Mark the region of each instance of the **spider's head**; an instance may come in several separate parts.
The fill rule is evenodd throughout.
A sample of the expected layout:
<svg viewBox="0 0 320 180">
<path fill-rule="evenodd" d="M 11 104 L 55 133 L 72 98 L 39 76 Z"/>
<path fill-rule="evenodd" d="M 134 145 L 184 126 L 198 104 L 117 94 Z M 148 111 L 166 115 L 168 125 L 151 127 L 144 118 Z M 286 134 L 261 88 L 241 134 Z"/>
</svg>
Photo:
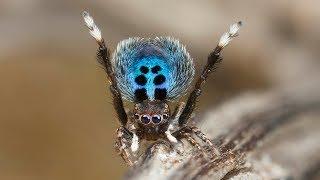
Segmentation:
<svg viewBox="0 0 320 180">
<path fill-rule="evenodd" d="M 149 129 L 152 129 L 158 127 L 162 125 L 166 125 L 168 122 L 170 115 L 170 110 L 168 105 L 166 102 L 158 100 L 151 101 L 149 100 L 145 100 L 145 101 L 135 104 L 134 110 L 132 112 L 132 117 L 133 121 L 137 123 L 140 127 L 145 127 Z"/>
</svg>

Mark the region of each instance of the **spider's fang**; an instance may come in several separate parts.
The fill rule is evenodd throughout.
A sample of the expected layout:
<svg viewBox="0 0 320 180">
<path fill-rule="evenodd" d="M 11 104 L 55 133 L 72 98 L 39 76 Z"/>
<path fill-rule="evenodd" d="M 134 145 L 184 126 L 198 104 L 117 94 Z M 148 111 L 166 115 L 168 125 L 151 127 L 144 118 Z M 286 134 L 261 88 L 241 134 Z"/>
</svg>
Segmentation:
<svg viewBox="0 0 320 180">
<path fill-rule="evenodd" d="M 98 28 L 93 19 L 88 12 L 84 11 L 83 11 L 82 15 L 84 19 L 86 25 L 89 29 L 90 30 L 89 33 L 90 33 L 92 37 L 94 37 L 97 42 L 99 43 L 103 42 L 103 39 L 102 38 L 100 29 Z"/>
</svg>

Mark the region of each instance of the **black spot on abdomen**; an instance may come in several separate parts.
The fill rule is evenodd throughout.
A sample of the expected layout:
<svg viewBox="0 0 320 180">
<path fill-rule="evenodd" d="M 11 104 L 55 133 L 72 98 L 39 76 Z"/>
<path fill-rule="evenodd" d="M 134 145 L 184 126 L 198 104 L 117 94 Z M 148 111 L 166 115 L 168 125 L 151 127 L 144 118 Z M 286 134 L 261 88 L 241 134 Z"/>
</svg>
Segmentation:
<svg viewBox="0 0 320 180">
<path fill-rule="evenodd" d="M 145 88 L 141 88 L 143 89 L 139 89 L 135 90 L 134 94 L 135 94 L 136 101 L 141 102 L 144 100 L 148 99 L 147 92 Z"/>
<path fill-rule="evenodd" d="M 141 66 L 140 69 L 140 70 L 143 74 L 147 74 L 149 72 L 149 68 L 145 66 Z"/>
<path fill-rule="evenodd" d="M 165 100 L 167 96 L 167 90 L 164 88 L 156 88 L 155 90 L 154 97 L 155 95 L 155 99 L 160 100 Z"/>
<path fill-rule="evenodd" d="M 151 72 L 155 74 L 157 74 L 159 70 L 160 71 L 161 71 L 161 67 L 158 65 L 154 66 L 152 69 L 151 67 Z"/>
<path fill-rule="evenodd" d="M 153 82 L 155 85 L 159 85 L 163 84 L 166 80 L 165 76 L 161 74 L 159 75 L 158 75 L 154 78 Z"/>
<path fill-rule="evenodd" d="M 144 75 L 140 75 L 136 77 L 135 80 L 135 81 L 138 85 L 143 86 L 147 83 L 147 79 Z"/>
</svg>

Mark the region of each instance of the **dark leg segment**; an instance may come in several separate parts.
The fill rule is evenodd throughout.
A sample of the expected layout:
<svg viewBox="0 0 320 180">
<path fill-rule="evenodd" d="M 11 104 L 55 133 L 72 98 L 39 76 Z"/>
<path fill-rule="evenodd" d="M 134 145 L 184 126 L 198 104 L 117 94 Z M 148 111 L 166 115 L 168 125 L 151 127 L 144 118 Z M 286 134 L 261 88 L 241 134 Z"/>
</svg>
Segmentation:
<svg viewBox="0 0 320 180">
<path fill-rule="evenodd" d="M 120 127 L 117 131 L 117 135 L 116 148 L 121 156 L 128 165 L 132 166 L 133 164 L 132 160 L 130 158 L 130 152 L 128 144 L 128 139 L 132 140 L 132 134 L 125 126 L 127 123 L 127 115 L 124 109 L 124 107 L 120 91 L 119 91 L 112 67 L 110 59 L 110 54 L 108 50 L 105 45 L 104 41 L 102 39 L 102 42 L 98 43 L 100 47 L 99 47 L 97 55 L 97 59 L 100 64 L 102 64 L 107 74 L 110 81 L 110 90 L 112 94 L 113 100 L 113 104 L 115 111 L 116 109 L 117 116 L 119 120 L 123 127 Z"/>
<path fill-rule="evenodd" d="M 99 46 L 97 57 L 98 62 L 102 65 L 106 72 L 109 80 L 110 82 L 110 90 L 112 94 L 113 98 L 113 103 L 114 109 L 115 109 L 119 120 L 122 125 L 125 126 L 128 120 L 127 119 L 127 115 L 125 111 L 121 95 L 121 93 L 117 85 L 116 77 L 115 77 L 110 58 L 110 53 L 107 47 L 99 29 L 94 22 L 93 18 L 85 11 L 82 14 L 86 25 L 89 29 L 90 34 L 94 37 Z"/>
<path fill-rule="evenodd" d="M 238 23 L 231 26 L 229 32 L 224 34 L 221 38 L 218 45 L 216 47 L 209 55 L 207 61 L 207 63 L 204 68 L 201 74 L 201 75 L 196 82 L 195 86 L 188 99 L 185 107 L 179 119 L 179 125 L 181 126 L 187 123 L 191 115 L 195 108 L 198 98 L 201 94 L 202 90 L 202 87 L 204 83 L 208 77 L 209 74 L 217 68 L 217 64 L 221 62 L 222 61 L 222 57 L 220 55 L 222 50 L 232 39 L 233 38 L 237 36 L 237 33 L 242 22 L 238 22 Z"/>
<path fill-rule="evenodd" d="M 178 122 L 180 115 L 181 117 L 181 113 L 182 113 L 185 106 L 185 103 L 184 102 L 180 102 L 176 105 L 175 109 L 170 118 L 171 120 L 171 124 L 175 126 L 179 126 L 179 122 Z"/>
<path fill-rule="evenodd" d="M 110 81 L 110 90 L 112 94 L 113 98 L 113 105 L 115 110 L 116 110 L 118 118 L 120 122 L 123 126 L 125 126 L 127 122 L 127 115 L 125 111 L 121 95 L 120 90 L 119 90 L 117 85 L 116 78 L 115 78 L 110 59 L 110 54 L 104 43 L 104 41 L 101 42 L 103 43 L 98 45 L 101 47 L 99 47 L 97 55 L 97 59 L 99 63 L 103 66 L 107 74 Z"/>
<path fill-rule="evenodd" d="M 221 48 L 217 47 L 214 51 L 214 52 L 209 55 L 207 64 L 206 65 L 201 75 L 197 81 L 193 91 L 190 94 L 185 107 L 179 119 L 179 125 L 181 126 L 186 123 L 189 119 L 191 115 L 195 108 L 198 97 L 201 95 L 202 90 L 202 86 L 204 83 L 209 74 L 212 70 L 216 69 L 216 64 L 220 62 L 221 62 L 222 58 L 221 59 L 220 54 Z"/>
</svg>

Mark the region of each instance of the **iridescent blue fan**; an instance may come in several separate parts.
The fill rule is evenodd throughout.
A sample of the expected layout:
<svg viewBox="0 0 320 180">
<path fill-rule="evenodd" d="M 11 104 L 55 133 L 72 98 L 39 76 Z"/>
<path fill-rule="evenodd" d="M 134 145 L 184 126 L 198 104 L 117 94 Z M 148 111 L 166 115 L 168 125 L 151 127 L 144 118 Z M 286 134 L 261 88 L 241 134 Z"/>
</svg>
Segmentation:
<svg viewBox="0 0 320 180">
<path fill-rule="evenodd" d="M 153 39 L 135 38 L 130 38 L 120 42 L 113 56 L 113 69 L 116 69 L 115 74 L 119 88 L 124 98 L 131 101 L 140 102 L 147 99 L 150 100 L 172 100 L 184 94 L 188 87 L 192 81 L 194 74 L 194 68 L 193 61 L 183 45 L 180 44 L 179 41 L 169 37 L 158 37 Z"/>
</svg>

